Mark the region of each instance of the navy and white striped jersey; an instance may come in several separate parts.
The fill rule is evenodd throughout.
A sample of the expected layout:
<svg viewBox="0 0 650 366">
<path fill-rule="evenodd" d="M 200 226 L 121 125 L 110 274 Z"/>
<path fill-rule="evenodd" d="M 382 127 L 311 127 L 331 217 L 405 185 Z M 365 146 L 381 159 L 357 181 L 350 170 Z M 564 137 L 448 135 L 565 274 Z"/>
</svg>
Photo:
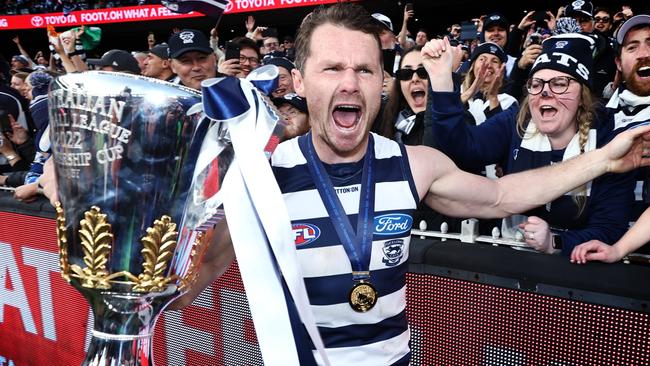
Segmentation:
<svg viewBox="0 0 650 366">
<path fill-rule="evenodd" d="M 360 313 L 353 310 L 348 303 L 349 293 L 353 285 L 351 264 L 310 175 L 306 160 L 299 147 L 298 137 L 280 144 L 272 158 L 273 169 L 287 206 L 292 223 L 299 259 L 312 309 L 329 357 L 333 365 L 407 365 L 410 358 L 409 339 L 410 335 L 405 312 L 405 279 L 413 214 L 419 200 L 404 146 L 373 133 L 375 154 L 375 200 L 373 244 L 370 263 L 370 281 L 377 290 L 379 298 L 376 305 L 368 312 Z M 363 165 L 362 158 L 359 162 L 328 165 L 324 164 L 339 199 L 354 229 L 356 229 Z"/>
</svg>

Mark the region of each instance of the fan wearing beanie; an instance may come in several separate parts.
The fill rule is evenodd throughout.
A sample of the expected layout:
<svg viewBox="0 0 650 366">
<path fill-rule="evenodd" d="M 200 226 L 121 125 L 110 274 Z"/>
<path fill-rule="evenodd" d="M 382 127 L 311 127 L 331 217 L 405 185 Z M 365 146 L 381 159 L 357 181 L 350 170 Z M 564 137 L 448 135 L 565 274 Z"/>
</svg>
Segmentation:
<svg viewBox="0 0 650 366">
<path fill-rule="evenodd" d="M 508 108 L 513 104 L 517 103 L 516 99 L 508 94 L 504 93 L 499 93 L 503 84 L 505 73 L 505 67 L 507 60 L 507 56 L 503 49 L 497 44 L 490 42 L 485 42 L 476 47 L 472 53 L 470 59 L 470 67 L 469 71 L 466 75 L 461 86 L 461 98 L 466 105 L 468 111 L 474 119 L 474 124 L 479 124 L 485 121 L 488 117 Z"/>
<path fill-rule="evenodd" d="M 468 125 L 459 91 L 452 91 L 451 70 L 446 61 L 449 52 L 440 51 L 451 48 L 447 40 L 433 40 L 425 48 L 425 65 L 430 72 L 432 95 L 431 109 L 433 133 L 439 146 L 462 170 L 475 171 L 485 165 L 500 163 L 505 175 L 558 163 L 603 146 L 611 135 L 611 125 L 598 123 L 595 111 L 595 99 L 591 94 L 593 38 L 575 33 L 550 37 L 543 42 L 541 54 L 535 59 L 526 84 L 527 94 L 518 107 L 516 103 L 477 126 Z M 568 256 L 576 245 L 592 239 L 610 242 L 618 240 L 627 229 L 633 200 L 634 179 L 632 174 L 602 176 L 558 198 L 526 213 L 527 219 L 517 228 L 524 231 L 525 242 L 528 246 L 545 253 L 559 252 Z"/>
</svg>

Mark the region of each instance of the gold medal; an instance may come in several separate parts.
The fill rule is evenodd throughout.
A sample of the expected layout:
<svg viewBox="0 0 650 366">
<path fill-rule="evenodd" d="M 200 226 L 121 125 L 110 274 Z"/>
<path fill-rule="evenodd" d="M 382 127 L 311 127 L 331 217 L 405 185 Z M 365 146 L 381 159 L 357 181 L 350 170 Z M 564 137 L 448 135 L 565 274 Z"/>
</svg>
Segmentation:
<svg viewBox="0 0 650 366">
<path fill-rule="evenodd" d="M 349 295 L 349 303 L 353 310 L 360 312 L 366 312 L 373 308 L 377 301 L 378 295 L 376 289 L 368 282 L 362 281 L 358 281 L 352 288 Z"/>
</svg>

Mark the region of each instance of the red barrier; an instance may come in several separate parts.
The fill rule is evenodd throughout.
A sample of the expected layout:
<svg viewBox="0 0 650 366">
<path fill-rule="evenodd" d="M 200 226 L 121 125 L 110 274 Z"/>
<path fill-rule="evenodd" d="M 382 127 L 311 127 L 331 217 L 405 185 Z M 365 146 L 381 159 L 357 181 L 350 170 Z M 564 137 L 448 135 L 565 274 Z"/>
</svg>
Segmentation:
<svg viewBox="0 0 650 366">
<path fill-rule="evenodd" d="M 407 309 L 412 335 L 413 365 L 650 365 L 650 317 L 647 311 L 633 311 L 472 282 L 424 274 L 408 273 Z M 59 276 L 54 220 L 0 211 L 0 366 L 37 365 L 67 366 L 81 364 L 89 340 L 92 318 L 85 300 Z M 156 326 L 154 338 L 154 359 L 157 366 L 178 365 L 263 365 L 238 268 L 235 263 L 215 284 L 202 293 L 191 306 L 181 311 L 165 312 Z"/>
<path fill-rule="evenodd" d="M 84 298 L 61 278 L 59 273 L 54 220 L 12 213 L 0 212 L 0 365 L 77 365 L 82 362 L 92 329 L 92 316 Z M 230 365 L 234 359 L 246 360 L 247 364 L 262 364 L 261 357 L 238 268 L 235 263 L 212 287 L 202 293 L 192 305 L 182 311 L 165 312 L 156 325 L 154 339 L 154 357 L 157 366 L 174 365 Z"/>
</svg>

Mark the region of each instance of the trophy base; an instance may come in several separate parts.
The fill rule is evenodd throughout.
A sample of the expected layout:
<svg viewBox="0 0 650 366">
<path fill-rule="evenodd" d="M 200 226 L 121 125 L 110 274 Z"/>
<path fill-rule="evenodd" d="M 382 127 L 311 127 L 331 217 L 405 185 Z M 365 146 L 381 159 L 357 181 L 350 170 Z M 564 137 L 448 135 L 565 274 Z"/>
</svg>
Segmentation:
<svg viewBox="0 0 650 366">
<path fill-rule="evenodd" d="M 114 335 L 107 335 L 110 337 L 103 337 L 94 332 L 91 341 L 86 358 L 83 362 L 81 366 L 153 366 L 151 347 L 151 335 L 143 336 L 130 337 L 130 339 L 120 339 Z"/>
<path fill-rule="evenodd" d="M 152 353 L 152 338 L 154 326 L 161 311 L 179 294 L 176 285 L 168 285 L 164 291 L 149 293 L 136 293 L 116 292 L 85 288 L 76 286 L 89 301 L 94 314 L 94 327 L 87 355 L 82 365 L 97 366 L 153 366 Z M 78 284 L 73 280 L 73 285 Z"/>
</svg>

